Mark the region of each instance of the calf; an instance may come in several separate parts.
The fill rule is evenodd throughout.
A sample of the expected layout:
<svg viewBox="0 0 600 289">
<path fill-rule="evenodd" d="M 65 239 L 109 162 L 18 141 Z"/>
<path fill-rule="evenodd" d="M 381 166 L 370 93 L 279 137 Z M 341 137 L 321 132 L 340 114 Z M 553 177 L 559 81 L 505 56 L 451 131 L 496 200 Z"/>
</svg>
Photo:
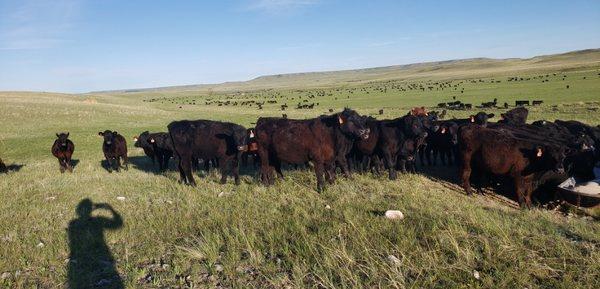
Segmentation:
<svg viewBox="0 0 600 289">
<path fill-rule="evenodd" d="M 195 159 L 211 160 L 215 159 L 219 166 L 222 176 L 220 181 L 223 185 L 227 179 L 229 168 L 230 167 L 236 185 L 239 184 L 239 162 L 241 157 L 241 153 L 247 150 L 246 129 L 242 126 L 232 123 L 207 120 L 185 120 L 172 122 L 167 126 L 172 140 L 174 151 L 179 160 L 180 182 L 193 186 L 197 185 L 192 175 L 192 161 Z"/>
<path fill-rule="evenodd" d="M 339 164 L 346 173 L 348 169 L 346 157 L 353 145 L 354 140 L 358 138 L 367 139 L 370 131 L 365 127 L 365 119 L 352 110 L 346 108 L 343 112 L 327 116 L 303 120 L 297 120 L 274 118 L 259 118 L 256 125 L 256 135 L 259 155 L 261 162 L 260 178 L 264 185 L 271 185 L 274 181 L 272 175 L 274 169 L 281 177 L 281 162 L 293 164 L 304 164 L 309 161 L 313 163 L 317 180 L 317 190 L 322 191 L 324 187 L 324 173 L 329 182 L 333 182 L 335 175 L 335 162 Z"/>
<path fill-rule="evenodd" d="M 438 128 L 429 135 L 427 139 L 427 145 L 423 153 L 425 154 L 428 164 L 436 165 L 438 154 L 443 165 L 451 165 L 456 162 L 457 154 L 456 152 L 457 148 L 457 137 L 459 125 L 452 121 L 446 121 L 438 123 Z M 423 157 L 421 154 L 421 163 L 423 163 Z M 433 160 L 432 162 L 431 155 L 433 155 Z"/>
<path fill-rule="evenodd" d="M 125 138 L 116 131 L 105 130 L 104 132 L 99 132 L 98 134 L 103 137 L 103 143 L 102 148 L 107 164 L 107 169 L 110 173 L 114 170 L 119 171 L 122 166 L 121 161 L 126 171 L 128 169 L 127 146 Z"/>
<path fill-rule="evenodd" d="M 531 194 L 533 190 L 534 175 L 554 170 L 562 174 L 565 155 L 565 148 L 543 143 L 537 143 L 517 138 L 508 131 L 492 129 L 471 125 L 462 127 L 459 132 L 459 148 L 461 159 L 460 179 L 467 194 L 471 195 L 470 177 L 473 168 L 481 172 L 497 175 L 507 175 L 513 178 L 518 201 L 521 206 L 531 207 Z"/>
<path fill-rule="evenodd" d="M 377 144 L 377 151 L 380 157 L 383 161 L 389 172 L 389 177 L 392 181 L 397 178 L 396 168 L 400 168 L 403 172 L 406 171 L 405 164 L 408 156 L 412 154 L 414 159 L 414 151 L 423 141 L 427 137 L 427 133 L 423 125 L 422 119 L 415 116 L 409 115 L 397 119 L 380 121 L 379 124 L 379 140 Z M 405 142 L 411 140 L 416 141 L 412 145 L 417 147 L 411 149 L 406 147 Z M 404 157 L 399 159 L 399 155 Z"/>
<path fill-rule="evenodd" d="M 134 146 L 138 147 L 143 149 L 146 155 L 152 159 L 153 163 L 158 160 L 159 167 L 159 171 L 164 171 L 168 168 L 168 164 L 170 159 L 173 155 L 173 147 L 171 139 L 169 134 L 164 132 L 154 133 L 150 133 L 147 131 L 141 133 L 139 137 L 134 138 L 135 143 Z"/>
<path fill-rule="evenodd" d="M 64 173 L 65 169 L 72 173 L 73 168 L 71 162 L 71 158 L 75 147 L 73 142 L 68 139 L 70 133 L 56 133 L 57 138 L 54 142 L 51 149 L 52 154 L 58 159 L 61 173 Z"/>
</svg>

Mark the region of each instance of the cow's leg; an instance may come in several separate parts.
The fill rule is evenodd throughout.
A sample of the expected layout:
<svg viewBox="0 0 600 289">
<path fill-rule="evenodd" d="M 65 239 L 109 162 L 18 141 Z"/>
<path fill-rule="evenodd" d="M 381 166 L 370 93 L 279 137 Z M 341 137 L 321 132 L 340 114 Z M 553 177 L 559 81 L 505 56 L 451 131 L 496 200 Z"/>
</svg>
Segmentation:
<svg viewBox="0 0 600 289">
<path fill-rule="evenodd" d="M 317 190 L 318 192 L 322 192 L 324 188 L 324 166 L 323 162 L 319 162 L 321 161 L 317 162 L 314 162 L 316 178 L 317 180 Z"/>
<path fill-rule="evenodd" d="M 343 157 L 338 157 L 336 161 L 340 167 L 342 171 L 342 172 L 346 178 L 351 178 L 351 173 L 349 169 L 348 164 L 345 157 L 341 156 Z M 335 170 L 335 166 L 334 164 L 334 168 Z"/>
<path fill-rule="evenodd" d="M 105 156 L 106 161 L 107 165 L 107 169 L 109 173 L 112 173 L 113 169 L 112 158 L 108 156 Z"/>
<path fill-rule="evenodd" d="M 128 170 L 128 158 L 126 154 L 122 156 L 123 164 L 125 170 Z"/>
<path fill-rule="evenodd" d="M 237 154 L 232 160 L 232 171 L 234 179 L 235 184 L 238 185 L 240 184 L 239 171 L 240 163 L 241 159 L 241 154 Z"/>
<path fill-rule="evenodd" d="M 525 193 L 525 184 L 523 178 L 517 174 L 516 174 L 514 175 L 513 176 L 514 180 L 515 190 L 519 204 L 521 208 L 525 208 L 526 204 L 524 193 Z"/>
<path fill-rule="evenodd" d="M 72 163 L 71 156 L 72 155 L 68 154 L 65 159 L 65 162 L 66 168 L 69 172 L 73 172 L 73 168 Z"/>
<path fill-rule="evenodd" d="M 461 180 L 462 186 L 464 189 L 467 195 L 472 195 L 472 189 L 470 183 L 470 178 L 472 169 L 471 164 L 471 154 L 469 153 L 463 153 L 464 161 L 461 166 L 460 171 Z"/>
<path fill-rule="evenodd" d="M 228 171 L 227 167 L 231 162 L 231 160 L 230 159 L 226 157 L 219 160 L 219 169 L 221 173 L 221 178 L 220 182 L 221 184 L 225 184 L 227 179 Z"/>
<path fill-rule="evenodd" d="M 64 173 L 65 170 L 63 158 L 58 158 L 60 172 L 63 173 Z"/>
<path fill-rule="evenodd" d="M 395 160 L 392 154 L 389 150 L 385 150 L 383 154 L 383 157 L 386 165 L 387 165 L 389 172 L 389 178 L 390 180 L 394 180 L 397 179 L 397 174 L 395 166 Z"/>
<path fill-rule="evenodd" d="M 329 184 L 333 184 L 335 182 L 336 176 L 336 167 L 335 162 L 331 162 L 333 163 L 326 164 L 324 165 L 325 175 L 325 179 Z"/>
<path fill-rule="evenodd" d="M 266 151 L 263 147 L 259 146 L 258 154 L 261 160 L 260 164 L 260 168 L 259 177 L 262 184 L 266 186 L 270 185 L 270 179 L 269 175 L 270 175 L 272 171 L 270 163 L 274 159 L 269 157 L 268 151 Z"/>
<path fill-rule="evenodd" d="M 435 157 L 434 157 L 432 161 L 432 155 L 434 151 L 434 149 L 431 144 L 425 147 L 426 153 L 425 155 L 427 160 L 427 163 L 429 166 L 434 165 L 436 164 Z"/>
<path fill-rule="evenodd" d="M 180 175 L 180 178 L 179 183 L 183 184 L 187 184 L 187 179 L 182 165 L 183 159 L 181 158 L 179 158 L 178 163 L 178 167 Z"/>
</svg>

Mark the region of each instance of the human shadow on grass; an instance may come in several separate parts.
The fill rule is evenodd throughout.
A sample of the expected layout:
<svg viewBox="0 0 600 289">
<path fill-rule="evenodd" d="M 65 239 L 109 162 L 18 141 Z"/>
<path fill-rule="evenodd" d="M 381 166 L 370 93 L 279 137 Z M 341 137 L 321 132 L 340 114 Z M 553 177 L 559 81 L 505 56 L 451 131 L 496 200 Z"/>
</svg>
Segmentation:
<svg viewBox="0 0 600 289">
<path fill-rule="evenodd" d="M 94 203 L 89 199 L 85 198 L 79 203 L 76 209 L 77 217 L 70 222 L 67 231 L 69 243 L 70 254 L 67 269 L 68 273 L 67 288 L 106 288 L 117 289 L 124 288 L 122 280 L 116 268 L 116 263 L 105 240 L 104 231 L 120 229 L 123 225 L 122 217 L 109 204 L 103 203 Z M 92 216 L 92 212 L 96 210 L 104 210 L 113 215 L 109 218 L 101 216 Z"/>
<path fill-rule="evenodd" d="M 17 164 L 5 165 L 1 158 L 0 160 L 0 173 L 16 172 L 20 170 L 23 166 L 26 166 L 23 164 Z"/>
</svg>

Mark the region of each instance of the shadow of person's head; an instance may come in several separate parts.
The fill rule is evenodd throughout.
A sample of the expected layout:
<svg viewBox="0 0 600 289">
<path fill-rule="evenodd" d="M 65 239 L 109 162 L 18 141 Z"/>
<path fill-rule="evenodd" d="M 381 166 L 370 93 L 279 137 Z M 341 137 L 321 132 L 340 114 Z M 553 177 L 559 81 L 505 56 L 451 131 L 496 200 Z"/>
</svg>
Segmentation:
<svg viewBox="0 0 600 289">
<path fill-rule="evenodd" d="M 92 211 L 93 211 L 93 202 L 88 198 L 84 198 L 86 199 L 81 200 L 76 209 L 76 212 L 79 217 L 86 217 L 90 216 Z"/>
</svg>

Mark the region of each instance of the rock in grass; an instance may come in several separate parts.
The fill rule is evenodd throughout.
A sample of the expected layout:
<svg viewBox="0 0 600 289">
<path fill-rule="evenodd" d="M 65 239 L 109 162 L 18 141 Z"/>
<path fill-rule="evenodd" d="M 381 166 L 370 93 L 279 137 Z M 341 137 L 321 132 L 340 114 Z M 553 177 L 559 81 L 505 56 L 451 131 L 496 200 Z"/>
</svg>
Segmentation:
<svg viewBox="0 0 600 289">
<path fill-rule="evenodd" d="M 120 201 L 124 201 L 126 198 L 122 196 L 118 196 L 116 199 Z"/>
<path fill-rule="evenodd" d="M 385 217 L 385 218 L 393 220 L 400 220 L 404 219 L 404 216 L 402 212 L 398 210 L 387 210 L 384 215 Z"/>
<path fill-rule="evenodd" d="M 480 273 L 476 270 L 474 270 L 473 273 L 474 278 L 478 280 L 480 280 Z"/>
<path fill-rule="evenodd" d="M 388 255 L 387 258 L 388 262 L 392 265 L 397 267 L 400 266 L 401 262 L 402 261 L 395 256 L 393 255 Z"/>
</svg>

